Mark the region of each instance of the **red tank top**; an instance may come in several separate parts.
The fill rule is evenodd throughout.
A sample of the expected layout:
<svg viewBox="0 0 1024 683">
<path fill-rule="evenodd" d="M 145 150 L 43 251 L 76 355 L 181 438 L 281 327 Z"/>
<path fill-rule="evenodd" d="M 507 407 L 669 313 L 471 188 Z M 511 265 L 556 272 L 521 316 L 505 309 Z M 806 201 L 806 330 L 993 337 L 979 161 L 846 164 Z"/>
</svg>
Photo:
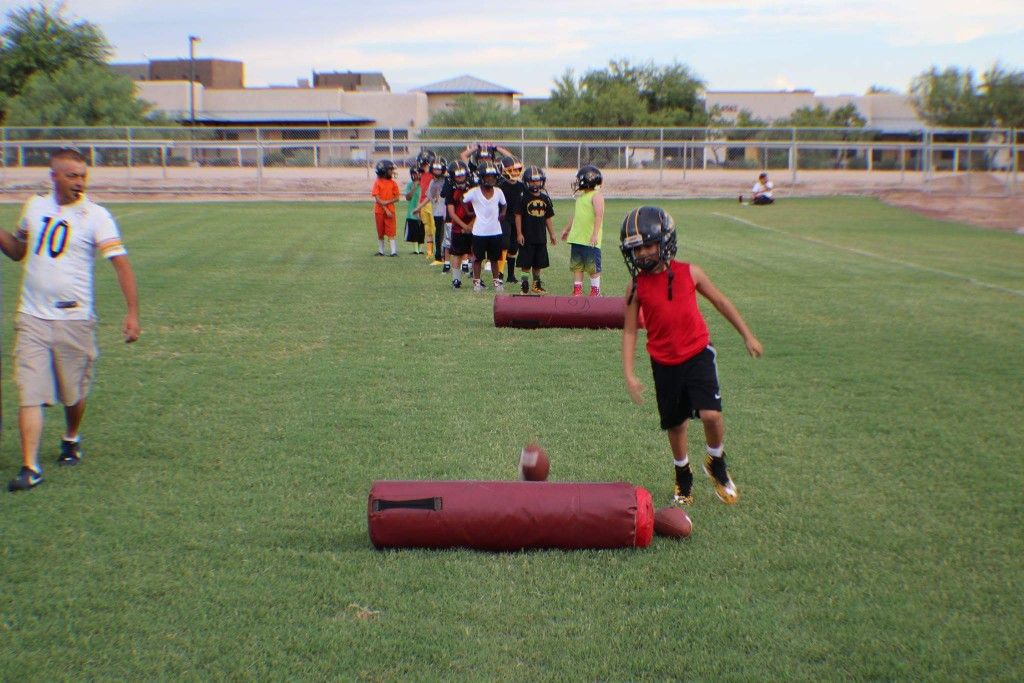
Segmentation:
<svg viewBox="0 0 1024 683">
<path fill-rule="evenodd" d="M 709 344 L 709 334 L 706 323 L 698 307 L 696 296 L 696 287 L 690 272 L 690 264 L 673 260 L 669 266 L 673 272 L 672 287 L 672 301 L 668 299 L 668 269 L 656 274 L 641 273 L 638 278 L 636 295 L 646 324 L 647 334 L 647 351 L 654 360 L 664 365 L 678 365 L 700 353 Z"/>
</svg>

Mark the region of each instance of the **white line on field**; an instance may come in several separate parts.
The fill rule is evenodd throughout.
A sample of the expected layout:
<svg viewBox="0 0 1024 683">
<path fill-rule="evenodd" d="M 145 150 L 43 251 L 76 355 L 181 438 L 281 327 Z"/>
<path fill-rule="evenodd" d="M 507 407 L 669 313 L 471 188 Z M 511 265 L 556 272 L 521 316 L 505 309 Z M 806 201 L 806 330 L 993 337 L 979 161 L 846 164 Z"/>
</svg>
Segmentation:
<svg viewBox="0 0 1024 683">
<path fill-rule="evenodd" d="M 753 228 L 786 236 L 808 242 L 871 258 L 902 266 L 911 269 L 935 274 L 967 282 L 977 286 L 1024 297 L 1024 291 L 1000 286 L 971 277 L 934 268 L 900 260 L 865 250 L 839 245 L 815 238 L 791 233 L 781 230 L 758 224 L 742 218 L 724 213 L 713 212 L 714 215 L 735 221 Z"/>
</svg>

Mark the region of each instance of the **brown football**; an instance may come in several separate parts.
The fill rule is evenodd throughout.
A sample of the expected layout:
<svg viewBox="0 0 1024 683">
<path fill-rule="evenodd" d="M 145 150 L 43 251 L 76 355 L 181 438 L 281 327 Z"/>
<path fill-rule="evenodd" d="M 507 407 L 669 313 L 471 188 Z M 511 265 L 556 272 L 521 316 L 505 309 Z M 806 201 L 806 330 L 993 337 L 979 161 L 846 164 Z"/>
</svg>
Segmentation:
<svg viewBox="0 0 1024 683">
<path fill-rule="evenodd" d="M 546 481 L 549 473 L 550 463 L 545 449 L 538 444 L 534 443 L 529 443 L 522 449 L 519 463 L 520 479 L 527 481 Z"/>
<path fill-rule="evenodd" d="M 672 506 L 659 509 L 655 512 L 654 529 L 655 533 L 662 536 L 677 538 L 685 538 L 690 536 L 692 529 L 692 523 L 686 511 L 678 507 Z"/>
</svg>

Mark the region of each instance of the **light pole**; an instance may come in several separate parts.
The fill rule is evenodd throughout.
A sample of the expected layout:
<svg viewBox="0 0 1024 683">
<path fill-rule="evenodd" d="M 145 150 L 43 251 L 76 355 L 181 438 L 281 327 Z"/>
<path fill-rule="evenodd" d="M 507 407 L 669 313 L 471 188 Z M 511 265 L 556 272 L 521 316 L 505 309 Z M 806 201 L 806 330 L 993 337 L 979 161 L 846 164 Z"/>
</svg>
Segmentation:
<svg viewBox="0 0 1024 683">
<path fill-rule="evenodd" d="M 195 44 L 201 40 L 199 36 L 189 35 L 189 63 L 190 67 L 189 74 L 189 81 L 190 89 L 189 94 L 190 116 L 190 123 L 193 128 L 195 125 L 195 113 L 194 92 L 195 70 Z"/>
</svg>

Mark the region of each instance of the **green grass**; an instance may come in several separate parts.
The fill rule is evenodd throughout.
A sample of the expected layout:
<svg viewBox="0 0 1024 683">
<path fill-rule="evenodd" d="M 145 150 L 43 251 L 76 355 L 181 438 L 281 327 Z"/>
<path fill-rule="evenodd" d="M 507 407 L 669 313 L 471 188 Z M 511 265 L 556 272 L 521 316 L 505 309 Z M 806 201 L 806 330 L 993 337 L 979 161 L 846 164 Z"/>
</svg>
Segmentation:
<svg viewBox="0 0 1024 683">
<path fill-rule="evenodd" d="M 720 505 L 703 479 L 697 483 L 693 536 L 683 543 L 658 538 L 647 550 L 517 553 L 374 551 L 366 533 L 366 495 L 374 479 L 511 479 L 522 443 L 538 438 L 551 455 L 553 480 L 627 481 L 649 488 L 660 505 L 670 495 L 671 463 L 652 400 L 634 407 L 623 388 L 617 331 L 494 329 L 490 295 L 459 292 L 420 258 L 376 259 L 369 205 L 310 203 L 113 204 L 140 281 L 144 335 L 136 346 L 119 343 L 122 302 L 110 266 L 96 266 L 102 356 L 83 431 L 86 463 L 68 472 L 53 465 L 62 417 L 51 408 L 44 438 L 45 484 L 32 492 L 0 497 L 0 677 L 14 679 L 370 679 L 1019 680 L 1024 678 L 1024 535 L 1020 530 L 1024 508 L 1024 237 L 924 219 L 867 199 L 790 200 L 762 210 L 713 201 L 665 202 L 680 227 L 680 258 L 699 263 L 739 308 L 766 348 L 765 358 L 752 361 L 726 320 L 703 306 L 719 353 L 731 468 L 743 498 L 733 509 Z M 4 431 L 0 462 L 4 480 L 18 471 L 17 404 L 9 357 L 19 269 L 4 265 Z M 612 201 L 604 241 L 606 293 L 624 292 L 627 278 L 615 245 L 618 219 L 636 203 Z M 546 281 L 552 293 L 568 293 L 567 248 L 558 246 Z M 14 225 L 18 207 L 0 206 L 2 225 Z M 571 206 L 561 201 L 555 225 L 561 226 Z M 699 453 L 698 430 L 691 430 L 691 453 Z"/>
</svg>

